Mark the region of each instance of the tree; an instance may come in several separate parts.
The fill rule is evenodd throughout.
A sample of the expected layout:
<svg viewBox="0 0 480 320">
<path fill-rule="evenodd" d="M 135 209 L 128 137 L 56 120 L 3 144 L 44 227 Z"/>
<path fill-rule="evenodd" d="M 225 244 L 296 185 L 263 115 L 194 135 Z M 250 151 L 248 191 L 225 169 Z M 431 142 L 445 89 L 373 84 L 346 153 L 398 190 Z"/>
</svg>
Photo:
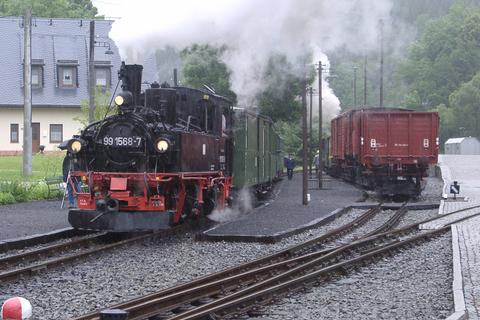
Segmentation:
<svg viewBox="0 0 480 320">
<path fill-rule="evenodd" d="M 53 18 L 95 18 L 98 13 L 97 8 L 93 6 L 91 0 L 47 0 L 49 1 L 41 0 L 0 0 L 0 16 L 21 16 L 25 14 L 25 10 L 29 7 L 32 11 L 32 15 L 35 16 Z"/>
<path fill-rule="evenodd" d="M 467 136 L 480 136 L 480 72 L 478 72 L 470 81 L 463 84 L 455 91 L 450 95 L 449 100 L 455 120 L 452 122 L 453 126 L 452 130 L 456 135 Z"/>
<path fill-rule="evenodd" d="M 442 104 L 449 105 L 449 95 L 463 83 L 470 80 L 480 68 L 480 51 L 477 44 L 480 39 L 480 9 L 468 7 L 462 4 L 453 6 L 447 15 L 428 23 L 420 39 L 412 47 L 409 57 L 403 64 L 400 71 L 412 95 L 417 96 L 419 104 L 416 108 L 427 110 Z"/>
<path fill-rule="evenodd" d="M 227 48 L 226 46 L 219 47 L 215 47 L 208 45 L 201 45 L 195 44 L 181 51 L 181 55 L 183 66 L 183 72 L 184 84 L 199 89 L 203 89 L 205 84 L 206 85 L 214 89 L 216 93 L 224 96 L 235 102 L 236 100 L 236 94 L 231 90 L 230 77 L 230 72 L 226 64 L 222 62 L 220 58 Z"/>
<path fill-rule="evenodd" d="M 109 91 L 105 91 L 100 87 L 96 87 L 95 99 L 95 103 L 96 107 L 95 110 L 94 121 L 98 121 L 103 119 L 107 116 L 109 116 L 117 113 L 117 110 L 115 106 L 110 106 L 111 99 L 111 95 Z M 80 122 L 84 128 L 86 126 L 89 124 L 89 100 L 82 100 L 81 105 L 81 115 L 74 118 L 74 120 Z"/>
<path fill-rule="evenodd" d="M 302 113 L 302 106 L 299 97 L 301 90 L 302 81 L 295 73 L 293 65 L 287 61 L 286 57 L 282 55 L 271 56 L 266 67 L 262 80 L 265 86 L 257 98 L 261 113 L 270 117 L 275 121 L 283 120 L 284 121 L 295 121 L 299 119 Z M 313 73 L 313 66 L 306 83 L 311 84 L 314 78 Z"/>
</svg>

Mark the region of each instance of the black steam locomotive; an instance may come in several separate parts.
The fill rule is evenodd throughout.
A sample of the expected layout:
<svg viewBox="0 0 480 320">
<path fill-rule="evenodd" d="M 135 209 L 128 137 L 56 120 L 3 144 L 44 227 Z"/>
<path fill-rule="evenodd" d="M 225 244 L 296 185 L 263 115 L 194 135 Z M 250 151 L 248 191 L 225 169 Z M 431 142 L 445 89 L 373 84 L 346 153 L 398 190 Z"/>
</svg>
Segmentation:
<svg viewBox="0 0 480 320">
<path fill-rule="evenodd" d="M 84 129 L 81 134 L 68 141 L 65 146 L 71 169 L 67 181 L 77 198 L 77 208 L 70 209 L 68 217 L 70 223 L 74 228 L 120 231 L 148 230 L 167 228 L 188 218 L 194 218 L 210 213 L 214 208 L 221 209 L 231 200 L 230 191 L 233 185 L 233 166 L 237 167 L 237 184 L 262 185 L 270 183 L 282 168 L 271 167 L 272 153 L 263 144 L 250 144 L 248 148 L 234 147 L 235 141 L 239 139 L 241 130 L 234 130 L 233 126 L 235 122 L 242 128 L 250 128 L 253 118 L 262 123 L 262 136 L 255 134 L 256 140 L 276 142 L 275 148 L 280 145 L 278 141 L 270 137 L 273 131 L 271 120 L 246 112 L 236 115 L 231 101 L 212 92 L 183 87 L 153 84 L 141 93 L 142 65 L 127 65 L 123 63 L 119 72 L 119 78 L 122 82 L 122 92 L 113 99 L 118 109 L 117 114 L 91 124 Z M 245 174 L 252 161 L 238 161 L 234 165 L 234 158 L 245 160 L 253 154 L 255 159 L 255 171 L 259 175 L 250 177 Z"/>
</svg>

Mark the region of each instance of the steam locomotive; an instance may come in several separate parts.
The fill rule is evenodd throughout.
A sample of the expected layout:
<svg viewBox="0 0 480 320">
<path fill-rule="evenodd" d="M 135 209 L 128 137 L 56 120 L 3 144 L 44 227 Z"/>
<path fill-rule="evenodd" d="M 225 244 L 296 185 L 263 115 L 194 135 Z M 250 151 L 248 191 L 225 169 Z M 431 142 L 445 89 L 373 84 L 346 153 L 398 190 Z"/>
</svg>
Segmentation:
<svg viewBox="0 0 480 320">
<path fill-rule="evenodd" d="M 119 74 L 122 92 L 113 99 L 119 112 L 100 121 L 88 125 L 82 132 L 65 143 L 70 170 L 67 183 L 76 195 L 77 207 L 69 210 L 68 219 L 74 228 L 125 232 L 164 229 L 190 218 L 194 219 L 208 214 L 214 209 L 222 209 L 232 201 L 232 191 L 244 187 L 252 187 L 260 192 L 269 187 L 282 171 L 279 136 L 275 133 L 270 119 L 249 111 L 234 108 L 231 101 L 210 91 L 155 83 L 141 92 L 143 66 L 122 64 Z"/>
</svg>

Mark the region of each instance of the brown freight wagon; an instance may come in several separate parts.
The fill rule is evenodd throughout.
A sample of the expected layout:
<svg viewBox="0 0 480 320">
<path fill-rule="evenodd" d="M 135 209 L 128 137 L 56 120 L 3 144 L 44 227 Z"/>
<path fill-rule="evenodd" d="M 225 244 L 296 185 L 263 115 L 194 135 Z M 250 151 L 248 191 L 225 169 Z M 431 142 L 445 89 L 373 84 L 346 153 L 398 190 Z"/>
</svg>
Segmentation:
<svg viewBox="0 0 480 320">
<path fill-rule="evenodd" d="M 418 112 L 402 109 L 380 108 L 366 108 L 348 111 L 334 118 L 331 123 L 331 139 L 330 144 L 331 164 L 328 169 L 331 174 L 357 183 L 371 189 L 376 189 L 383 195 L 393 196 L 397 195 L 418 196 L 422 188 L 422 178 L 427 176 L 428 165 L 437 163 L 439 144 L 438 136 L 439 122 L 438 112 Z"/>
</svg>

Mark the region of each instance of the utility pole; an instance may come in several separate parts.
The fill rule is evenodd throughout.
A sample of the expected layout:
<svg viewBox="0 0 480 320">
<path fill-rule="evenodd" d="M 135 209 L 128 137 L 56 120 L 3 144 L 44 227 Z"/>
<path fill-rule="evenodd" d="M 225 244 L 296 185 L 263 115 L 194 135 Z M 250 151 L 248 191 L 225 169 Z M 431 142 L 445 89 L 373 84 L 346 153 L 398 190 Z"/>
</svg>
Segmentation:
<svg viewBox="0 0 480 320">
<path fill-rule="evenodd" d="M 353 107 L 356 108 L 357 108 L 357 87 L 356 83 L 357 77 L 357 71 L 358 67 L 353 67 L 354 74 L 353 83 Z"/>
<path fill-rule="evenodd" d="M 25 13 L 24 22 L 24 119 L 23 142 L 23 176 L 31 176 L 32 172 L 32 109 L 31 72 L 31 32 L 32 20 L 31 9 L 27 9 Z"/>
<path fill-rule="evenodd" d="M 313 151 L 312 153 L 313 147 L 313 88 L 311 87 L 310 86 L 309 91 L 310 108 L 309 129 L 309 177 L 312 177 L 312 161 Z"/>
<path fill-rule="evenodd" d="M 384 70 L 383 72 L 384 64 L 384 47 L 383 40 L 384 42 L 383 36 L 384 38 L 383 31 L 383 26 L 384 24 L 382 18 L 380 21 L 380 107 L 383 107 L 384 103 L 383 90 L 384 92 L 383 85 L 383 76 Z"/>
<path fill-rule="evenodd" d="M 364 62 L 364 98 L 363 105 L 366 106 L 367 104 L 367 56 L 365 53 Z"/>
<path fill-rule="evenodd" d="M 308 147 L 307 120 L 307 114 L 306 91 L 306 78 L 304 73 L 302 81 L 302 93 L 301 91 L 302 97 L 302 122 L 303 144 L 303 171 L 302 169 L 303 175 L 303 181 L 302 196 L 303 194 L 302 201 L 303 205 L 308 205 L 308 200 L 307 196 L 308 188 L 308 174 L 307 169 L 308 171 L 307 165 L 308 151 L 307 153 Z"/>
<path fill-rule="evenodd" d="M 323 122 L 322 115 L 322 63 L 323 62 L 319 61 L 318 71 L 319 85 L 318 91 L 319 95 L 319 145 L 318 149 L 319 155 L 319 161 L 318 180 L 318 184 L 319 190 L 323 188 L 322 182 L 323 160 L 322 139 L 322 120 Z"/>
<path fill-rule="evenodd" d="M 88 82 L 89 86 L 89 123 L 93 123 L 95 120 L 95 73 L 94 64 L 95 30 L 95 21 L 91 19 L 90 24 L 90 29 L 89 52 L 89 78 Z"/>
</svg>

